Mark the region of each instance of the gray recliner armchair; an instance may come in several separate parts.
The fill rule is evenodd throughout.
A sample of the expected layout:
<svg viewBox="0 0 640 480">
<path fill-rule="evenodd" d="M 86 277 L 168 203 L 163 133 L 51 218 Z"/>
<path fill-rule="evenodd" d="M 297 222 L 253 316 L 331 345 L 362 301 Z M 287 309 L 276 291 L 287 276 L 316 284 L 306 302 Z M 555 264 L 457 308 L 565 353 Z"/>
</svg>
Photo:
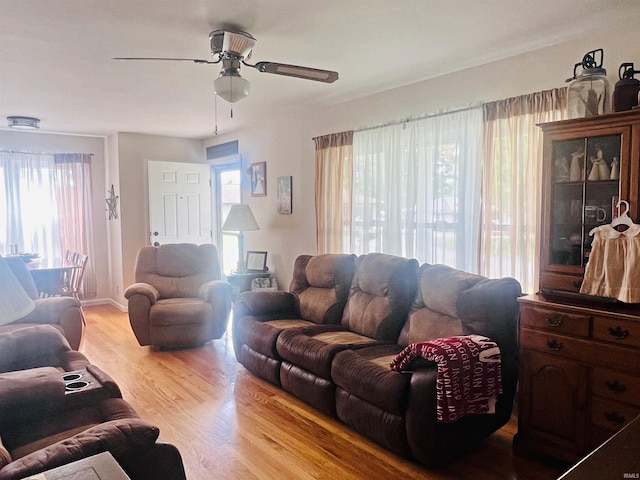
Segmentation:
<svg viewBox="0 0 640 480">
<path fill-rule="evenodd" d="M 169 348 L 199 346 L 210 340 L 222 337 L 226 329 L 232 304 L 232 287 L 222 279 L 216 246 L 210 244 L 166 244 L 157 247 L 151 246 L 141 248 L 138 253 L 135 268 L 135 283 L 127 288 L 124 295 L 128 300 L 128 312 L 131 325 L 138 341 L 141 346 L 149 345 Z"/>
</svg>

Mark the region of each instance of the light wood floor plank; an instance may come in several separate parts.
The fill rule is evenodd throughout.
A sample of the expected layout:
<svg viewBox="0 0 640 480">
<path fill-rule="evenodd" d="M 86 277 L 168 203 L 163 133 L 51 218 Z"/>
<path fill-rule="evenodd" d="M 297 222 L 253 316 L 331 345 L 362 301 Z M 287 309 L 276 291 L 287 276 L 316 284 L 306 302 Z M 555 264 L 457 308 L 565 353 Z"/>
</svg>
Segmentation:
<svg viewBox="0 0 640 480">
<path fill-rule="evenodd" d="M 196 349 L 165 351 L 139 346 L 130 327 L 127 315 L 110 306 L 84 307 L 87 324 L 85 337 L 80 349 L 90 360 L 112 376 L 121 387 L 123 395 L 144 419 L 154 423 L 160 428 L 162 438 L 176 445 L 181 452 L 189 480 L 242 479 L 312 480 L 316 479 L 373 480 L 427 479 L 432 480 L 498 479 L 537 480 L 556 479 L 563 471 L 512 454 L 511 443 L 517 428 L 515 419 L 482 443 L 473 453 L 443 469 L 430 470 L 393 454 L 364 438 L 335 420 L 324 415 L 277 388 L 253 376 L 235 361 L 230 334 Z"/>
</svg>

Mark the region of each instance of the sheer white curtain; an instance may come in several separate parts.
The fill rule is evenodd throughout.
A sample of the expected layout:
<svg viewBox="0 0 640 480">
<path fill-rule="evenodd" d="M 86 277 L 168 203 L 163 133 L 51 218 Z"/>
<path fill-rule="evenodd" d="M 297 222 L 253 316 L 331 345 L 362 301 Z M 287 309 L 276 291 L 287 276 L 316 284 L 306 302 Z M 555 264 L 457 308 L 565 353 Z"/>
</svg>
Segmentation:
<svg viewBox="0 0 640 480">
<path fill-rule="evenodd" d="M 477 272 L 479 234 L 480 190 L 482 160 L 482 107 L 472 107 L 393 125 L 354 132 L 353 143 L 352 229 L 349 250 L 357 254 L 380 252 L 416 258 L 421 263 L 443 263 L 466 271 Z"/>
<path fill-rule="evenodd" d="M 58 215 L 61 239 L 61 251 L 66 252 L 67 250 L 84 254 L 89 257 L 83 276 L 81 288 L 81 294 L 83 298 L 95 298 L 97 288 L 93 263 L 94 256 L 92 232 L 93 228 L 91 203 L 92 199 L 91 164 L 91 154 L 56 154 L 54 156 L 56 188 L 56 198 L 59 209 Z"/>
<path fill-rule="evenodd" d="M 521 284 L 524 292 L 532 293 L 538 290 L 539 244 L 542 180 L 542 157 L 543 141 L 542 130 L 535 124 L 560 120 L 566 117 L 566 88 L 562 88 L 530 94 L 484 104 L 485 117 L 482 220 L 481 230 L 482 238 L 480 273 L 492 278 L 508 276 L 516 278 Z"/>
<path fill-rule="evenodd" d="M 11 152 L 0 152 L 0 183 L 5 191 L 0 191 L 0 211 L 5 212 L 5 220 L 0 223 L 0 249 L 9 254 L 11 244 L 17 244 L 20 252 L 36 252 L 43 257 L 60 257 L 62 249 L 61 245 L 58 210 L 54 177 L 54 155 Z"/>
<path fill-rule="evenodd" d="M 93 248 L 91 204 L 92 195 L 91 176 L 91 154 L 56 154 L 30 153 L 0 151 L 0 211 L 6 214 L 0 217 L 0 252 L 10 254 L 10 245 L 17 244 L 20 252 L 37 252 L 41 257 L 62 258 L 66 250 L 77 251 L 89 255 L 89 261 L 83 277 L 83 297 L 94 297 L 96 292 L 95 274 L 92 268 Z"/>
</svg>

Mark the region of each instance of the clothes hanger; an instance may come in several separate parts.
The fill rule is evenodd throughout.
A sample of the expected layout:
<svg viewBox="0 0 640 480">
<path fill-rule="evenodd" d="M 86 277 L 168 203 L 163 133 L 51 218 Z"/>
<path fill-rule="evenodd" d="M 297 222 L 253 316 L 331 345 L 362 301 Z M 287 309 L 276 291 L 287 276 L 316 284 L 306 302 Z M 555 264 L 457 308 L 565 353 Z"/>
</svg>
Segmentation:
<svg viewBox="0 0 640 480">
<path fill-rule="evenodd" d="M 617 203 L 616 208 L 620 208 L 624 204 L 626 208 L 625 208 L 624 212 L 620 213 L 618 217 L 614 219 L 611 223 L 611 227 L 615 227 L 621 225 L 627 225 L 625 226 L 630 227 L 635 224 L 628 214 L 629 210 L 629 204 L 626 200 L 622 200 Z"/>
<path fill-rule="evenodd" d="M 619 209 L 623 205 L 627 208 L 621 213 L 611 222 L 610 227 L 614 228 L 621 225 L 627 226 L 629 229 L 635 225 L 632 219 L 628 216 L 629 207 L 629 203 L 624 200 L 620 200 L 615 207 Z M 590 236 L 594 234 L 598 227 L 594 227 L 589 233 Z"/>
</svg>

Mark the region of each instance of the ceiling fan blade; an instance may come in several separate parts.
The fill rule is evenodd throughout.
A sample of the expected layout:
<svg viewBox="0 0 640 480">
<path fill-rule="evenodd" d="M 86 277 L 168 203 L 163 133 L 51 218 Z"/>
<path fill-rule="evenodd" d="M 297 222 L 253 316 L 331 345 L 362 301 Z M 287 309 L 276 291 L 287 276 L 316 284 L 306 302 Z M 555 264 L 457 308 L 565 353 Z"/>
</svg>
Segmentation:
<svg viewBox="0 0 640 480">
<path fill-rule="evenodd" d="M 115 57 L 111 59 L 118 60 L 140 60 L 163 61 L 186 61 L 203 64 L 217 64 L 221 60 L 213 61 L 198 59 L 176 58 L 152 57 Z"/>
<path fill-rule="evenodd" d="M 338 78 L 338 73 L 334 71 L 323 70 L 319 69 L 264 61 L 265 62 L 259 62 L 254 65 L 246 64 L 245 65 L 253 67 L 257 69 L 261 72 L 281 75 L 317 81 L 327 83 L 334 83 Z"/>
</svg>

